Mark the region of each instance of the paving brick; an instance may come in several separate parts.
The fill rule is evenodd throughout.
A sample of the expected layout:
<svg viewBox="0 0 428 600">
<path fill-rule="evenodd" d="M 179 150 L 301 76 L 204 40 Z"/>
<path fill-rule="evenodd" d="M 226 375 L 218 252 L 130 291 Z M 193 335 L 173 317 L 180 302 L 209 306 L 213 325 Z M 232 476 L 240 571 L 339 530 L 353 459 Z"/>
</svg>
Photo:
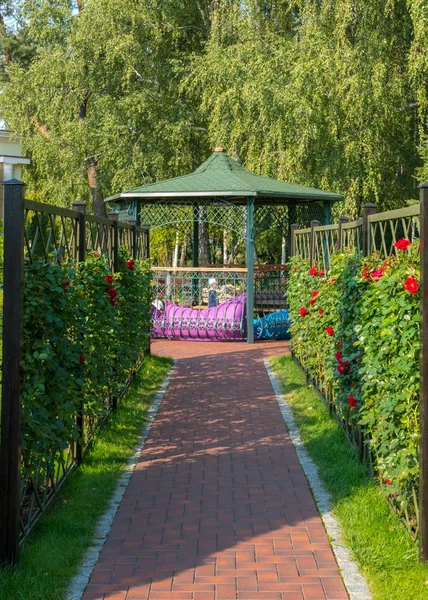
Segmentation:
<svg viewBox="0 0 428 600">
<path fill-rule="evenodd" d="M 310 490 L 291 443 L 263 363 L 264 357 L 288 353 L 290 348 L 286 342 L 269 342 L 252 345 L 233 343 L 192 343 L 157 340 L 152 345 L 152 353 L 172 356 L 178 360 L 175 373 L 150 432 L 84 596 L 84 600 L 239 600 L 333 600 L 342 600 L 344 589 L 329 543 L 312 498 Z"/>
</svg>

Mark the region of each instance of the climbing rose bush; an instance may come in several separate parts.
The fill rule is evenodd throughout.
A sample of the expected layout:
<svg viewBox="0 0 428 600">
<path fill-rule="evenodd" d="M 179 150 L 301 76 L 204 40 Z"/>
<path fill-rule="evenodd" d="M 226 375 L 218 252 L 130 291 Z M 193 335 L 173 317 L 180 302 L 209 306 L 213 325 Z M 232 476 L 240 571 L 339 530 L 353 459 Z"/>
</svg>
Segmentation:
<svg viewBox="0 0 428 600">
<path fill-rule="evenodd" d="M 307 261 L 297 258 L 291 260 L 288 294 L 292 324 L 292 341 L 293 353 L 333 407 L 339 419 L 352 441 L 358 446 L 363 439 L 373 455 L 375 469 L 389 498 L 405 513 L 410 521 L 415 518 L 415 495 L 418 485 L 419 406 L 420 293 L 419 288 L 420 276 L 418 250 L 419 241 L 411 244 L 409 240 L 399 240 L 395 245 L 399 254 L 383 261 L 377 253 L 363 260 L 352 252 L 338 252 L 332 257 L 328 273 L 319 277 L 320 265 L 310 268 Z"/>
<path fill-rule="evenodd" d="M 80 412 L 84 413 L 86 430 L 89 434 L 94 424 L 108 412 L 113 397 L 118 397 L 124 389 L 131 374 L 135 370 L 148 346 L 151 293 L 151 278 L 148 263 L 132 260 L 121 252 L 119 259 L 119 271 L 111 274 L 106 257 L 93 254 L 82 264 L 45 264 L 38 262 L 26 267 L 24 314 L 23 378 L 24 379 L 22 421 L 24 465 L 27 475 L 36 474 L 38 461 L 43 460 L 52 471 L 61 459 L 61 454 L 74 442 L 81 443 L 81 434 L 77 427 L 76 418 Z"/>
</svg>

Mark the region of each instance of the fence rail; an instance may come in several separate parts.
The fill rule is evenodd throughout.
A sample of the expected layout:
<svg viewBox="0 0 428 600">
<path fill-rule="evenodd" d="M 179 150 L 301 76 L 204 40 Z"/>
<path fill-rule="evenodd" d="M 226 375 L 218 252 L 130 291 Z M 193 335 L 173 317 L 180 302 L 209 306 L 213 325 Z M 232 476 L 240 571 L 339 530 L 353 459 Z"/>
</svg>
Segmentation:
<svg viewBox="0 0 428 600">
<path fill-rule="evenodd" d="M 84 202 L 73 203 L 73 210 L 47 205 L 24 199 L 23 184 L 14 182 L 5 185 L 4 202 L 4 284 L 2 348 L 2 382 L 0 446 L 0 561 L 15 562 L 19 551 L 19 543 L 27 535 L 54 497 L 73 467 L 80 462 L 83 450 L 88 444 L 95 429 L 117 404 L 117 397 L 105 397 L 103 411 L 96 418 L 82 414 L 76 418 L 76 426 L 80 434 L 80 442 L 69 442 L 55 452 L 54 468 L 43 456 L 37 457 L 21 447 L 22 361 L 24 288 L 25 274 L 36 263 L 43 265 L 55 263 L 59 265 L 83 262 L 89 254 L 106 255 L 111 272 L 117 272 L 119 247 L 134 259 L 148 259 L 149 245 L 149 228 L 118 222 L 118 213 L 113 211 L 105 218 L 86 214 Z"/>
<path fill-rule="evenodd" d="M 299 256 L 309 261 L 311 266 L 316 262 L 327 270 L 331 256 L 337 249 L 353 249 L 360 255 L 367 256 L 373 252 L 378 252 L 380 257 L 386 258 L 392 255 L 398 255 L 399 250 L 393 245 L 399 238 L 408 238 L 411 242 L 420 237 L 420 203 L 400 209 L 378 213 L 376 205 L 369 203 L 364 206 L 363 217 L 357 220 L 351 221 L 345 216 L 339 218 L 339 223 L 321 226 L 318 221 L 312 221 L 311 228 L 297 229 L 297 225 L 291 226 L 292 236 L 292 256 Z"/>
</svg>

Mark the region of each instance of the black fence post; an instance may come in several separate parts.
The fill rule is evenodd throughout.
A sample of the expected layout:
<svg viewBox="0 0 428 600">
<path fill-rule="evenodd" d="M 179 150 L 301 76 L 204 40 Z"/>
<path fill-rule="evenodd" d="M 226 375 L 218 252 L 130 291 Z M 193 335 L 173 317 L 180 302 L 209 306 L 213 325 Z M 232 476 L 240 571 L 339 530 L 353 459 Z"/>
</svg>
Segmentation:
<svg viewBox="0 0 428 600">
<path fill-rule="evenodd" d="M 363 240 L 363 256 L 368 256 L 371 252 L 371 231 L 369 219 L 370 215 L 377 213 L 377 205 L 370 203 L 366 203 L 363 207 L 363 226 L 362 230 Z"/>
<path fill-rule="evenodd" d="M 320 221 L 316 220 L 312 220 L 310 223 L 310 229 L 311 227 L 310 236 L 310 267 L 312 267 L 314 262 L 315 256 L 315 228 L 320 226 Z"/>
<path fill-rule="evenodd" d="M 83 263 L 86 259 L 86 222 L 85 218 L 86 204 L 82 201 L 77 201 L 72 204 L 72 209 L 78 213 L 78 262 Z M 84 438 L 85 434 L 84 427 L 84 401 L 83 398 L 80 402 L 80 407 L 76 419 L 76 424 L 77 428 L 80 433 L 80 442 L 77 440 L 74 453 L 75 455 L 75 459 L 78 465 L 82 464 L 83 456 Z M 79 333 L 81 339 L 83 336 L 83 324 Z"/>
<path fill-rule="evenodd" d="M 343 241 L 343 234 L 342 227 L 344 223 L 349 222 L 349 218 L 345 216 L 340 216 L 338 222 L 338 232 L 337 249 L 340 250 L 342 249 Z"/>
<path fill-rule="evenodd" d="M 296 238 L 295 233 L 298 228 L 298 224 L 295 223 L 291 225 L 290 229 L 291 233 L 290 240 L 290 258 L 294 257 L 296 253 Z"/>
<path fill-rule="evenodd" d="M 420 186 L 420 261 L 421 283 L 421 345 L 420 368 L 420 460 L 419 467 L 420 479 L 419 502 L 420 560 L 424 562 L 428 562 L 428 182 Z"/>
<path fill-rule="evenodd" d="M 112 220 L 113 232 L 113 271 L 116 272 L 118 271 L 118 258 L 119 236 L 119 227 L 118 222 L 119 216 L 119 212 L 113 210 L 108 213 L 108 219 Z"/>
<path fill-rule="evenodd" d="M 85 216 L 86 206 L 85 202 L 81 201 L 77 201 L 72 204 L 73 210 L 79 213 L 78 228 L 78 258 L 77 256 L 79 262 L 84 262 L 86 258 L 85 228 Z"/>
<path fill-rule="evenodd" d="M 129 222 L 132 228 L 131 231 L 131 254 L 133 259 L 135 260 L 138 258 L 137 245 L 137 238 L 136 223 L 136 219 L 130 219 Z"/>
<path fill-rule="evenodd" d="M 24 183 L 13 179 L 4 183 L 4 277 L 3 322 L 2 373 L 2 396 L 0 462 L 0 562 L 14 563 L 18 560 L 19 546 L 20 497 L 21 481 L 21 443 L 22 361 L 23 319 L 22 314 L 24 290 Z"/>
<path fill-rule="evenodd" d="M 150 229 L 149 225 L 142 225 L 145 231 L 145 247 L 143 250 L 143 257 L 141 258 L 146 259 L 146 260 L 150 258 Z"/>
<path fill-rule="evenodd" d="M 119 269 L 118 249 L 119 245 L 119 225 L 118 221 L 119 217 L 119 211 L 110 211 L 108 214 L 108 218 L 112 221 L 113 231 L 113 272 L 117 273 Z M 114 363 L 113 368 L 114 379 L 117 380 L 118 366 L 118 356 L 117 350 Z M 111 398 L 111 407 L 114 411 L 117 407 L 118 401 L 117 395 L 113 395 Z"/>
</svg>

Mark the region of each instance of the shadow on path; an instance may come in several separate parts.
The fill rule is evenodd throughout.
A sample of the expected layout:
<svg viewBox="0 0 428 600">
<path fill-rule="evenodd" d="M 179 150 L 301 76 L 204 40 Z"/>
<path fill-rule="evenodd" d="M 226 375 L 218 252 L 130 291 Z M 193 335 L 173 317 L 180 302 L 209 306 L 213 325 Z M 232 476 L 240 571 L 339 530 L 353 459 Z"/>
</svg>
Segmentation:
<svg viewBox="0 0 428 600">
<path fill-rule="evenodd" d="M 263 600 L 343 600 L 347 596 L 325 532 L 317 512 L 309 487 L 289 438 L 263 362 L 265 356 L 289 353 L 288 343 L 272 342 L 252 346 L 234 343 L 203 343 L 156 341 L 151 348 L 153 353 L 172 356 L 178 360 L 176 371 L 153 426 L 84 595 L 84 600 Z"/>
</svg>

